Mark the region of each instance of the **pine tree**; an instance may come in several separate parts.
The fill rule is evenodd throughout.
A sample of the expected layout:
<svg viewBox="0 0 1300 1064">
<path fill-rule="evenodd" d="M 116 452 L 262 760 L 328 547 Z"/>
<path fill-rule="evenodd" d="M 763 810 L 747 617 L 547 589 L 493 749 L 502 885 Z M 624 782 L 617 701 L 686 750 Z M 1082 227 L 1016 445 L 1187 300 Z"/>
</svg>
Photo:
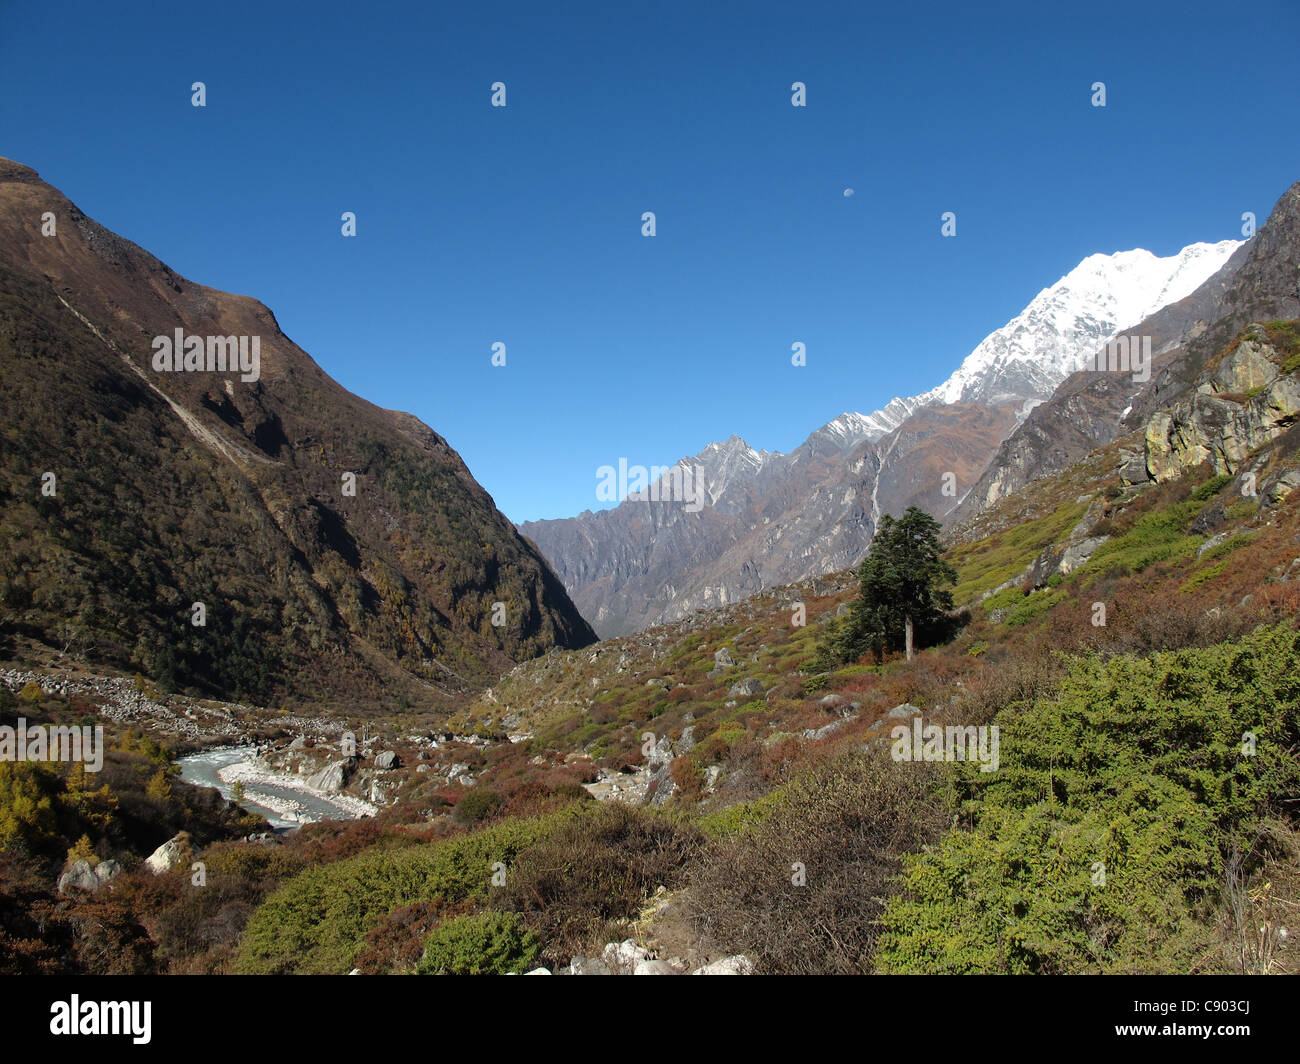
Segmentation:
<svg viewBox="0 0 1300 1064">
<path fill-rule="evenodd" d="M 909 661 L 913 655 L 915 627 L 931 624 L 953 606 L 951 593 L 938 586 L 956 581 L 956 572 L 942 557 L 943 549 L 938 537 L 942 526 L 929 515 L 913 505 L 897 520 L 888 515 L 883 516 L 867 556 L 859 567 L 860 597 L 852 603 L 836 648 L 841 659 L 854 661 L 870 648 L 879 660 L 885 649 L 904 648 Z"/>
</svg>

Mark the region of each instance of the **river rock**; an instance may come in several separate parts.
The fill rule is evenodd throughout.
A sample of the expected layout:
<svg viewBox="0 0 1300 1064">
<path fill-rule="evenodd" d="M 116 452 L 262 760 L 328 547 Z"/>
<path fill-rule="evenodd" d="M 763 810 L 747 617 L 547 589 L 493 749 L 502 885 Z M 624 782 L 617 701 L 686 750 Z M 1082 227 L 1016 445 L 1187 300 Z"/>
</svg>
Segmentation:
<svg viewBox="0 0 1300 1064">
<path fill-rule="evenodd" d="M 328 794 L 341 793 L 346 781 L 346 773 L 348 762 L 343 759 L 329 764 L 311 776 L 306 781 L 307 786 Z"/>
</svg>

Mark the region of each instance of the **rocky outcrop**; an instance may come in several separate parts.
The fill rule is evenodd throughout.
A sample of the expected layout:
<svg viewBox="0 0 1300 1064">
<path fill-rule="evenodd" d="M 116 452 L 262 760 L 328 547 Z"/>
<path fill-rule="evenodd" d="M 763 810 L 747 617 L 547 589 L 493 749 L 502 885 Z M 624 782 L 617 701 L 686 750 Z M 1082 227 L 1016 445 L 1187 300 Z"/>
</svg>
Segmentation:
<svg viewBox="0 0 1300 1064">
<path fill-rule="evenodd" d="M 1154 481 L 1167 480 L 1207 462 L 1220 474 L 1234 474 L 1252 453 L 1287 430 L 1300 416 L 1300 374 L 1283 372 L 1284 353 L 1278 350 L 1265 325 L 1251 324 L 1243 337 L 1206 369 L 1194 391 L 1167 410 L 1154 413 L 1146 425 L 1146 468 Z"/>
<path fill-rule="evenodd" d="M 1154 365 L 1148 381 L 1136 381 L 1132 373 L 1080 372 L 1068 377 L 1002 445 L 972 491 L 952 515 L 950 525 L 962 526 L 1000 499 L 1014 493 L 1036 479 L 1064 470 L 1091 452 L 1143 428 L 1158 411 L 1166 409 L 1194 388 L 1203 369 L 1248 323 L 1300 318 L 1300 291 L 1295 282 L 1300 273 L 1300 186 L 1298 182 L 1284 193 L 1254 237 L 1238 248 L 1222 269 L 1189 296 L 1160 310 L 1125 333 L 1151 337 Z M 1146 479 L 1144 461 L 1124 466 L 1123 479 L 1132 484 Z"/>
</svg>

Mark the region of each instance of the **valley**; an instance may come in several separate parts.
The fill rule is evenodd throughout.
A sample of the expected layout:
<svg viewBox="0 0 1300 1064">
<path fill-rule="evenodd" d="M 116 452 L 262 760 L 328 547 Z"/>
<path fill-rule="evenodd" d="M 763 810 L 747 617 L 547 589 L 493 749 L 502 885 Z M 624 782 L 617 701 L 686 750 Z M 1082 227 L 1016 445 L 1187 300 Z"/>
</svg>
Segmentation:
<svg viewBox="0 0 1300 1064">
<path fill-rule="evenodd" d="M 26 167 L 0 163 L 0 221 L 51 203 L 78 223 L 63 246 L 8 241 L 0 255 L 0 339 L 6 367 L 0 726 L 104 727 L 102 766 L 0 762 L 0 970 L 13 974 L 1281 974 L 1298 970 L 1286 929 L 1300 906 L 1300 832 L 1292 806 L 1300 780 L 1300 302 L 1300 184 L 1287 191 L 1251 242 L 1191 246 L 1170 261 L 1138 252 L 1088 258 L 977 349 L 945 386 L 868 415 L 842 413 L 788 454 L 757 450 L 735 435 L 664 471 L 613 509 L 513 526 L 443 438 L 409 414 L 373 407 L 331 380 L 256 301 L 201 287 L 89 220 Z M 256 380 L 148 370 L 135 340 L 180 317 L 188 336 L 262 336 Z M 1110 361 L 1119 337 L 1138 338 L 1139 364 Z M 631 488 L 635 469 L 624 459 L 603 474 Z M 51 383 L 46 353 L 76 373 Z"/>
</svg>

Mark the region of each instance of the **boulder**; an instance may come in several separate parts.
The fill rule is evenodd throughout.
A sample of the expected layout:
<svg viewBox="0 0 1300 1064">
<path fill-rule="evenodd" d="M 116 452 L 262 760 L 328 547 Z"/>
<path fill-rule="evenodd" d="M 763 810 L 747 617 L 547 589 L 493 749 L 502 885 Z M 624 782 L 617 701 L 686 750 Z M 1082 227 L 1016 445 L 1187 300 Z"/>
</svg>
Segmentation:
<svg viewBox="0 0 1300 1064">
<path fill-rule="evenodd" d="M 762 682 L 755 678 L 746 678 L 733 685 L 728 692 L 728 697 L 757 697 L 764 695 L 764 688 Z"/>
<path fill-rule="evenodd" d="M 1195 393 L 1176 402 L 1170 410 L 1153 413 L 1145 428 L 1147 468 L 1155 481 L 1166 481 L 1208 460 L 1218 474 L 1236 473 L 1251 452 L 1287 430 L 1300 414 L 1300 374 L 1280 374 L 1277 363 L 1282 360 L 1262 326 L 1255 325 L 1233 351 L 1223 357 L 1210 373 L 1203 375 Z"/>
<path fill-rule="evenodd" d="M 607 975 L 614 974 L 601 959 L 578 956 L 572 959 L 569 971 L 570 975 Z"/>
<path fill-rule="evenodd" d="M 637 962 L 633 969 L 632 975 L 676 975 L 680 973 L 667 962 L 659 960 L 643 960 Z"/>
<path fill-rule="evenodd" d="M 156 875 L 164 873 L 188 860 L 191 854 L 188 835 L 182 832 L 157 847 L 145 860 L 145 865 Z"/>
<path fill-rule="evenodd" d="M 733 659 L 728 649 L 724 647 L 716 651 L 714 655 L 715 667 L 723 669 L 731 667 L 735 664 Z"/>
<path fill-rule="evenodd" d="M 341 792 L 346 782 L 348 760 L 340 760 L 329 764 L 311 776 L 305 782 L 308 787 L 330 794 Z"/>
<path fill-rule="evenodd" d="M 392 750 L 383 750 L 375 759 L 375 768 L 383 770 L 389 770 L 395 768 L 399 763 L 398 755 Z"/>
<path fill-rule="evenodd" d="M 674 758 L 672 745 L 667 735 L 660 737 L 653 747 L 650 755 L 647 759 L 647 763 L 650 767 L 665 766 Z"/>
<path fill-rule="evenodd" d="M 632 970 L 639 962 L 652 960 L 652 953 L 631 939 L 627 939 L 619 943 L 609 943 L 604 948 L 602 958 L 606 965 L 613 969 L 622 970 Z"/>
<path fill-rule="evenodd" d="M 102 861 L 95 867 L 94 874 L 101 884 L 106 883 L 121 873 L 122 867 L 119 862 L 110 859 Z"/>
<path fill-rule="evenodd" d="M 733 955 L 705 965 L 694 971 L 692 975 L 752 975 L 754 970 L 752 962 L 745 955 Z"/>
<path fill-rule="evenodd" d="M 78 860 L 71 865 L 69 869 L 59 877 L 57 885 L 58 892 L 62 894 L 69 893 L 74 889 L 94 892 L 101 885 L 101 881 L 95 874 L 88 861 L 84 860 Z"/>
<path fill-rule="evenodd" d="M 832 693 L 826 695 L 820 699 L 818 704 L 824 709 L 831 711 L 836 711 L 837 707 L 844 705 L 849 700 L 841 694 Z"/>
<path fill-rule="evenodd" d="M 908 719 L 921 713 L 920 709 L 909 703 L 904 703 L 895 707 L 887 712 L 886 717 L 894 719 Z"/>
<path fill-rule="evenodd" d="M 819 741 L 833 734 L 838 731 L 851 721 L 856 719 L 857 714 L 849 716 L 836 720 L 816 729 L 804 729 L 803 736 L 806 740 Z"/>
<path fill-rule="evenodd" d="M 1211 550 L 1233 537 L 1236 533 L 1232 531 L 1226 531 L 1217 534 L 1208 539 L 1197 548 L 1196 556 L 1199 560 L 1206 552 Z"/>
</svg>

